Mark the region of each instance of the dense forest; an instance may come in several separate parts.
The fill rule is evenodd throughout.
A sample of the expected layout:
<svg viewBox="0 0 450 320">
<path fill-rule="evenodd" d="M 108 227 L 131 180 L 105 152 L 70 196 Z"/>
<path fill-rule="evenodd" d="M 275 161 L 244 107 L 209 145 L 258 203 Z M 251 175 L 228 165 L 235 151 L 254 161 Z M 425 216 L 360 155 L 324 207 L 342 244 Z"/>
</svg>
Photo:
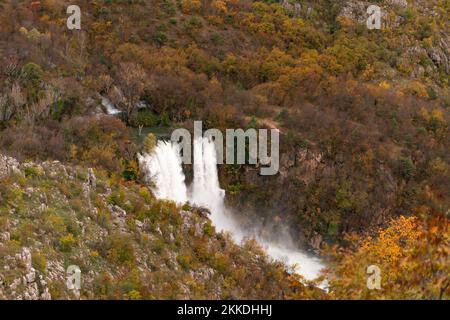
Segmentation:
<svg viewBox="0 0 450 320">
<path fill-rule="evenodd" d="M 81 30 L 69 30 L 66 25 L 70 1 L 47 0 L 39 1 L 0 0 L 0 299 L 72 298 L 117 299 L 240 299 L 448 299 L 450 294 L 449 230 L 450 196 L 450 2 L 446 0 L 301 1 L 249 0 L 123 0 L 75 1 L 81 7 Z M 220 183 L 227 193 L 227 200 L 243 225 L 258 221 L 268 230 L 286 226 L 299 246 L 319 254 L 328 266 L 316 284 L 291 273 L 279 262 L 271 261 L 252 239 L 238 246 L 227 234 L 216 231 L 201 208 L 156 199 L 143 181 L 136 155 L 147 147 L 146 133 L 163 135 L 178 127 L 192 129 L 193 120 L 202 120 L 206 128 L 278 128 L 280 132 L 280 172 L 275 176 L 260 177 L 258 167 L 246 165 L 219 166 Z M 81 292 L 69 291 L 65 284 L 65 269 L 72 264 L 79 265 L 87 278 Z M 381 30 L 366 28 L 366 8 L 373 3 L 382 9 Z M 366 267 L 375 264 L 382 270 L 382 290 L 368 290 Z M 315 286 L 325 278 L 329 286 L 325 292 Z M 116 116 L 107 113 L 109 104 L 121 111 Z"/>
</svg>

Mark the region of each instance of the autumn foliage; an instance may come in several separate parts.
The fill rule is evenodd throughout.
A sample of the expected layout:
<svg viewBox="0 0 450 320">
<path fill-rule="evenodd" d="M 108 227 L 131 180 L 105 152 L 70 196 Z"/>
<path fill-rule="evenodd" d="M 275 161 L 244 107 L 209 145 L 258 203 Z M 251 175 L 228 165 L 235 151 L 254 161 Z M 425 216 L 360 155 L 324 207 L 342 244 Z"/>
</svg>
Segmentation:
<svg viewBox="0 0 450 320">
<path fill-rule="evenodd" d="M 414 216 L 407 217 L 403 216 L 391 221 L 387 228 L 380 229 L 375 236 L 366 238 L 358 236 L 353 236 L 346 238 L 350 245 L 348 249 L 329 248 L 329 252 L 333 258 L 332 268 L 328 269 L 328 277 L 331 296 L 338 299 L 448 299 L 450 294 L 450 280 L 449 239 L 450 235 L 449 228 L 450 224 L 448 218 L 443 216 L 422 219 Z M 369 290 L 365 283 L 369 276 L 366 271 L 369 265 L 377 265 L 381 271 L 381 290 Z"/>
</svg>

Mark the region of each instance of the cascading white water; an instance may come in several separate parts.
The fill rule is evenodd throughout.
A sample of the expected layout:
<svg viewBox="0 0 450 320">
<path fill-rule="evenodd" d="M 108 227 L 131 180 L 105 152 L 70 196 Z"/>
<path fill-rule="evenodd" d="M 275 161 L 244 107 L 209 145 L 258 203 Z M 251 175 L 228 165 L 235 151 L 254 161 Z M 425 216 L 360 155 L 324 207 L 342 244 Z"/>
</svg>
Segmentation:
<svg viewBox="0 0 450 320">
<path fill-rule="evenodd" d="M 117 115 L 121 113 L 121 112 L 107 97 L 101 96 L 101 103 L 104 108 L 105 108 L 108 115 Z"/>
<path fill-rule="evenodd" d="M 212 207 L 219 210 L 222 206 L 223 200 L 225 194 L 223 190 L 220 188 L 217 174 L 217 168 L 215 164 L 215 154 L 214 145 L 208 143 L 206 138 L 201 139 L 196 139 L 194 142 L 194 178 L 192 188 L 191 200 L 196 204 L 208 207 Z"/>
<path fill-rule="evenodd" d="M 143 171 L 147 183 L 153 183 L 152 189 L 157 198 L 162 199 L 172 200 L 178 203 L 183 203 L 188 200 L 184 174 L 182 170 L 181 159 L 179 155 L 180 151 L 179 147 L 170 143 L 162 141 L 159 141 L 152 154 L 139 155 L 138 158 L 140 166 Z"/>
<path fill-rule="evenodd" d="M 273 259 L 284 262 L 307 280 L 312 280 L 316 278 L 323 266 L 317 258 L 311 257 L 298 249 L 288 240 L 275 242 L 262 238 L 256 230 L 243 230 L 236 222 L 224 204 L 225 191 L 221 189 L 219 184 L 214 143 L 205 138 L 196 138 L 194 142 L 194 179 L 189 191 L 187 190 L 181 164 L 180 148 L 167 142 L 159 141 L 151 155 L 147 154 L 139 156 L 140 166 L 144 173 L 148 183 L 153 183 L 153 190 L 157 198 L 173 200 L 178 203 L 189 201 L 194 204 L 208 208 L 211 212 L 211 220 L 218 231 L 230 232 L 236 242 L 240 242 L 247 237 L 252 237 L 256 239 Z"/>
<path fill-rule="evenodd" d="M 224 204 L 225 191 L 220 188 L 217 169 L 215 147 L 213 143 L 209 142 L 207 138 L 194 139 L 194 177 L 190 192 L 189 200 L 194 204 L 208 208 L 211 212 L 211 219 L 218 231 L 230 231 L 234 230 L 233 235 L 235 237 L 241 236 L 235 223 L 226 210 Z"/>
<path fill-rule="evenodd" d="M 269 256 L 276 260 L 284 262 L 288 266 L 292 268 L 294 272 L 302 275 L 306 280 L 312 280 L 318 277 L 320 270 L 324 268 L 324 265 L 316 258 L 308 255 L 302 252 L 292 244 L 289 243 L 275 242 L 268 241 L 257 237 L 258 242 L 263 246 Z M 327 284 L 324 282 L 319 285 L 320 288 L 325 289 Z"/>
</svg>

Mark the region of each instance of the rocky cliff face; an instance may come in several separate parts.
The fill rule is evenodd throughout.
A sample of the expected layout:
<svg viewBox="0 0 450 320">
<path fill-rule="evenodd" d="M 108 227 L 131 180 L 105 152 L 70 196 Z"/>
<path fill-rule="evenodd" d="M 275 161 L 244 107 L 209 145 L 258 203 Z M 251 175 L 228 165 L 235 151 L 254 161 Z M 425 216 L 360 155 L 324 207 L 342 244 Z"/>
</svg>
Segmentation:
<svg viewBox="0 0 450 320">
<path fill-rule="evenodd" d="M 0 154 L 0 179 L 5 177 L 11 173 L 14 172 L 18 171 L 19 163 L 13 158 L 5 156 Z"/>
<path fill-rule="evenodd" d="M 335 240 L 339 238 L 339 234 L 350 231 L 357 231 L 381 225 L 385 219 L 396 212 L 396 196 L 400 191 L 402 187 L 395 178 L 391 168 L 382 163 L 378 164 L 374 174 L 377 180 L 377 186 L 361 185 L 359 190 L 355 190 L 356 185 L 348 189 L 348 184 L 355 184 L 348 177 L 348 159 L 337 157 L 336 161 L 328 160 L 321 151 L 300 148 L 294 152 L 281 154 L 280 165 L 280 171 L 277 176 L 267 177 L 259 176 L 257 168 L 246 167 L 234 172 L 223 170 L 221 179 L 228 185 L 227 190 L 229 205 L 236 208 L 236 215 L 242 219 L 243 223 L 253 224 L 257 220 L 269 230 L 285 230 L 287 225 L 293 237 L 300 243 L 316 250 L 320 249 L 326 240 Z"/>
<path fill-rule="evenodd" d="M 22 251 L 12 256 L 8 255 L 4 257 L 3 268 L 3 272 L 7 273 L 12 270 L 16 270 L 16 277 L 9 282 L 11 283 L 6 283 L 6 280 L 0 278 L 0 286 L 3 287 L 0 293 L 0 298 L 10 298 L 18 300 L 50 300 L 51 298 L 46 280 L 44 280 L 44 275 L 37 271 L 32 265 L 32 255 L 30 249 L 27 247 L 22 247 Z M 9 233 L 5 232 L 1 242 L 10 241 L 9 237 Z"/>
</svg>

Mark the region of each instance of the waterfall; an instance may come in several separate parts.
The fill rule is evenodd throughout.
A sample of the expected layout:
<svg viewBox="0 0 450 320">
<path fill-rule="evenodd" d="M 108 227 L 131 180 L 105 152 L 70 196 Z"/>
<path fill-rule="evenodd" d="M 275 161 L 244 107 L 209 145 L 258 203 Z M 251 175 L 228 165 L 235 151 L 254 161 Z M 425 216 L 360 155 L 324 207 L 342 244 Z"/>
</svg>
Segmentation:
<svg viewBox="0 0 450 320">
<path fill-rule="evenodd" d="M 279 241 L 270 241 L 260 236 L 256 230 L 243 230 L 234 219 L 224 204 L 225 191 L 221 189 L 219 184 L 214 143 L 205 138 L 195 138 L 194 143 L 194 163 L 193 167 L 194 173 L 193 181 L 188 191 L 185 183 L 185 179 L 181 164 L 180 150 L 178 146 L 169 142 L 159 141 L 152 154 L 139 155 L 139 162 L 147 183 L 152 185 L 152 189 L 156 197 L 162 199 L 169 199 L 181 204 L 189 201 L 194 204 L 208 208 L 211 212 L 211 220 L 218 231 L 230 232 L 234 240 L 239 243 L 246 237 L 254 237 L 266 251 L 271 258 L 285 263 L 296 272 L 302 275 L 305 279 L 312 280 L 316 278 L 323 266 L 319 260 L 302 252 L 286 237 L 281 237 Z"/>
<path fill-rule="evenodd" d="M 146 183 L 153 184 L 152 188 L 154 193 L 157 198 L 162 199 L 172 200 L 178 203 L 183 203 L 188 200 L 187 191 L 185 183 L 185 177 L 182 168 L 181 159 L 179 155 L 180 151 L 178 145 L 173 144 L 163 141 L 159 141 L 152 154 L 139 155 L 138 158 L 142 172 L 143 171 Z"/>
<path fill-rule="evenodd" d="M 213 223 L 218 231 L 225 231 L 238 230 L 237 226 L 231 218 L 226 209 L 224 203 L 225 191 L 220 188 L 217 169 L 215 147 L 213 143 L 209 142 L 207 138 L 194 139 L 194 177 L 190 192 L 189 200 L 194 204 L 208 208 L 211 212 L 211 219 Z M 240 241 L 241 232 L 234 232 L 233 235 L 236 240 Z"/>
<path fill-rule="evenodd" d="M 217 171 L 214 145 L 209 143 L 206 138 L 194 139 L 194 179 L 192 187 L 191 200 L 198 205 L 209 207 L 220 210 L 223 205 L 223 201 L 225 192 L 220 188 Z"/>
<path fill-rule="evenodd" d="M 108 115 L 117 115 L 121 113 L 122 111 L 119 110 L 107 97 L 101 96 L 101 103 L 104 108 L 105 108 Z"/>
</svg>

